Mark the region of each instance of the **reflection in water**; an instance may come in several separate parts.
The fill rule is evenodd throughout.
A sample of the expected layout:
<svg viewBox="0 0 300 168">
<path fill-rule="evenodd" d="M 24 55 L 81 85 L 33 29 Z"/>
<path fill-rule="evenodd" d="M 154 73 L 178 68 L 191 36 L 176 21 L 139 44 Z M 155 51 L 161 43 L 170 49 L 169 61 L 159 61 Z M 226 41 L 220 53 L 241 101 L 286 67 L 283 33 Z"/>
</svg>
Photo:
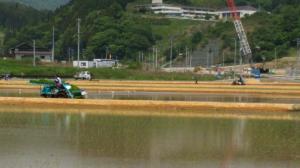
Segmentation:
<svg viewBox="0 0 300 168">
<path fill-rule="evenodd" d="M 247 121 L 244 119 L 242 119 L 237 121 L 233 129 L 232 136 L 227 147 L 229 148 L 225 150 L 225 157 L 221 165 L 222 168 L 230 168 L 232 163 L 234 160 L 236 152 L 239 151 L 245 150 L 247 147 L 247 141 L 248 140 L 244 139 L 245 126 Z"/>
<path fill-rule="evenodd" d="M 77 115 L 65 114 L 33 114 L 11 113 L 0 113 L 0 159 L 1 167 L 25 168 L 29 167 L 38 168 L 42 167 L 65 168 L 106 167 L 110 168 L 121 167 L 127 168 L 138 167 L 154 168 L 158 167 L 187 168 L 199 167 L 208 168 L 229 168 L 233 167 L 254 168 L 276 168 L 289 167 L 294 168 L 300 166 L 300 121 L 235 120 L 224 119 L 181 118 L 105 116 L 89 115 L 82 113 Z"/>
<path fill-rule="evenodd" d="M 108 92 L 110 91 L 102 92 L 89 92 L 88 99 L 107 99 L 130 100 L 154 100 L 177 101 L 202 101 L 225 102 L 253 102 L 276 103 L 299 103 L 300 99 L 296 97 L 294 98 L 283 98 L 271 96 L 264 96 L 249 94 L 242 94 L 237 93 L 231 94 L 204 93 L 187 93 L 165 92 L 131 92 L 127 91 L 121 92 L 123 91 L 115 92 L 116 91 Z"/>
<path fill-rule="evenodd" d="M 0 96 L 3 97 L 38 97 L 40 95 L 39 91 L 28 90 L 26 89 L 0 89 Z"/>
</svg>

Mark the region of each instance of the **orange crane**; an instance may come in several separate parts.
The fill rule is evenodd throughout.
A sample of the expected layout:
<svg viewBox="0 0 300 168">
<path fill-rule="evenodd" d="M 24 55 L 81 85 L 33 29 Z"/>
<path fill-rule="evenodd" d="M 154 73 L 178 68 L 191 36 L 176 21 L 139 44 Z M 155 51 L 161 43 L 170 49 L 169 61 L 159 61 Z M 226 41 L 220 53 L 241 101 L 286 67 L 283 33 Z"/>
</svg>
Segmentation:
<svg viewBox="0 0 300 168">
<path fill-rule="evenodd" d="M 247 37 L 239 15 L 238 12 L 236 5 L 234 0 L 227 0 L 227 4 L 229 9 L 230 9 L 233 19 L 233 21 L 236 31 L 237 34 L 240 42 L 240 47 L 244 57 L 245 62 L 248 63 L 252 63 L 252 53 Z"/>
</svg>

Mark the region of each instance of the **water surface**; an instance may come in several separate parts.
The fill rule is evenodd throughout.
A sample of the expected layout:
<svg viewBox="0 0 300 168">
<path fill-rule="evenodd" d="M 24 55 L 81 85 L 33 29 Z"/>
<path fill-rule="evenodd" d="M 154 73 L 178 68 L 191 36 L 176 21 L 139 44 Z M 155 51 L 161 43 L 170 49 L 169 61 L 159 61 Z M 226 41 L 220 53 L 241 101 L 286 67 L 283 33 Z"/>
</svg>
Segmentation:
<svg viewBox="0 0 300 168">
<path fill-rule="evenodd" d="M 0 113 L 0 158 L 1 168 L 87 168 L 116 168 L 120 167 L 125 168 L 205 168 L 291 168 L 300 167 L 300 121 L 274 120 L 222 119 L 208 118 L 178 118 L 156 117 L 136 117 L 89 115 L 84 113 L 78 114 L 52 114 L 46 113 L 42 114 L 26 113 Z"/>
<path fill-rule="evenodd" d="M 300 97 L 284 97 L 276 96 L 272 97 L 272 95 L 263 96 L 258 94 L 254 95 L 255 94 L 218 94 L 210 93 L 212 94 L 206 93 L 191 93 L 157 92 L 146 92 L 114 91 L 88 91 L 88 99 L 102 99 L 125 100 L 152 100 L 175 101 L 189 101 L 212 102 L 227 102 L 250 103 L 289 103 L 300 104 Z M 0 97 L 40 97 L 40 92 L 35 90 L 17 89 L 0 89 Z"/>
</svg>

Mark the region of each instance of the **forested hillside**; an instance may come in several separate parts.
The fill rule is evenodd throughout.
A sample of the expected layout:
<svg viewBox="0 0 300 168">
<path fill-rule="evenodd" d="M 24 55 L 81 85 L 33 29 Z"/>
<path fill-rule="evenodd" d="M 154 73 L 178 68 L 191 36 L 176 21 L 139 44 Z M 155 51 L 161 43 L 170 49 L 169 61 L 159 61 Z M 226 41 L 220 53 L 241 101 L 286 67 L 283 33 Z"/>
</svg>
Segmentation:
<svg viewBox="0 0 300 168">
<path fill-rule="evenodd" d="M 76 40 L 77 38 L 77 30 L 76 26 L 77 22 L 77 18 L 81 17 L 82 33 L 82 52 L 85 56 L 90 57 L 102 56 L 108 46 L 111 53 L 121 58 L 129 58 L 138 51 L 145 50 L 152 46 L 155 42 L 150 25 L 147 21 L 143 19 L 125 12 L 125 8 L 127 4 L 127 0 L 108 0 L 104 1 L 92 0 L 74 0 L 68 5 L 56 11 L 55 16 L 51 18 L 51 22 L 41 22 L 33 26 L 28 26 L 20 30 L 16 33 L 7 33 L 6 40 L 6 46 L 14 46 L 16 41 L 31 41 L 32 39 L 36 39 L 38 45 L 49 46 L 51 41 L 51 34 L 52 26 L 56 26 L 56 36 L 57 54 L 63 56 L 68 52 L 69 48 L 75 49 L 77 44 Z"/>
<path fill-rule="evenodd" d="M 0 2 L 8 2 L 19 3 L 24 5 L 31 6 L 37 9 L 42 9 L 53 10 L 60 6 L 64 5 L 70 1 L 71 0 L 0 0 Z"/>
<path fill-rule="evenodd" d="M 106 56 L 107 51 L 119 59 L 131 60 L 136 58 L 141 51 L 146 53 L 155 45 L 160 47 L 161 57 L 169 58 L 169 44 L 170 38 L 175 38 L 174 43 L 174 57 L 187 45 L 192 48 L 197 48 L 205 46 L 212 39 L 221 41 L 223 51 L 228 55 L 227 60 L 230 61 L 234 50 L 234 44 L 231 40 L 236 36 L 232 22 L 223 22 L 215 23 L 211 22 L 187 21 L 164 19 L 150 16 L 148 17 L 127 9 L 129 4 L 140 2 L 151 2 L 143 0 L 72 0 L 70 3 L 56 10 L 54 14 L 47 13 L 45 18 L 45 13 L 34 14 L 29 18 L 41 17 L 32 24 L 30 20 L 22 19 L 29 25 L 25 26 L 18 26 L 19 29 L 7 31 L 11 24 L 5 24 L 6 29 L 5 44 L 6 49 L 21 42 L 36 40 L 38 45 L 45 47 L 51 47 L 52 26 L 55 26 L 56 34 L 56 53 L 62 59 L 66 58 L 70 49 L 76 54 L 77 42 L 77 18 L 81 18 L 81 44 L 82 48 L 81 52 L 84 58 L 102 58 Z M 295 16 L 300 16 L 300 7 L 297 0 L 270 0 L 266 1 L 258 0 L 237 0 L 237 4 L 252 4 L 255 6 L 261 6 L 262 11 L 266 10 L 272 13 L 262 12 L 243 20 L 249 37 L 250 44 L 253 49 L 256 61 L 260 61 L 264 57 L 272 60 L 275 47 L 277 49 L 279 56 L 286 56 L 296 45 L 295 38 L 300 37 L 300 18 Z M 225 2 L 220 0 L 204 0 L 200 1 L 192 0 L 169 0 L 169 2 L 182 4 L 216 6 L 219 7 L 225 6 Z M 19 10 L 9 10 L 13 13 Z"/>
<path fill-rule="evenodd" d="M 31 7 L 29 7 L 16 3 L 6 3 L 0 2 L 0 27 L 8 29 L 11 31 L 14 30 L 21 28 L 25 25 L 28 24 L 38 23 L 43 22 L 47 15 L 47 12 L 42 12 L 35 9 Z"/>
<path fill-rule="evenodd" d="M 15 38 L 10 39 L 10 37 L 13 36 L 17 36 L 18 31 L 22 29 L 23 29 L 27 26 L 36 24 L 40 24 L 42 22 L 47 22 L 51 15 L 51 13 L 44 11 L 46 12 L 39 11 L 31 7 L 25 6 L 21 4 L 15 3 L 8 3 L 0 2 L 0 54 L 4 53 L 3 52 L 3 50 L 4 32 L 6 35 L 6 39 L 9 39 L 15 44 L 18 43 Z"/>
</svg>

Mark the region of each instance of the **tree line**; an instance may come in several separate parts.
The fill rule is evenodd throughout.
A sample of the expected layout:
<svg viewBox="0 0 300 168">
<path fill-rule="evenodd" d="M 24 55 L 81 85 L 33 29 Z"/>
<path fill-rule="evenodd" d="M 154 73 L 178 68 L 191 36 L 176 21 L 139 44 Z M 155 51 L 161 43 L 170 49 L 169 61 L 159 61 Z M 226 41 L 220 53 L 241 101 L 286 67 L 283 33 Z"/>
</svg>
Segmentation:
<svg viewBox="0 0 300 168">
<path fill-rule="evenodd" d="M 5 48 L 7 49 L 21 42 L 31 42 L 34 38 L 39 46 L 51 48 L 52 30 L 53 25 L 55 29 L 56 54 L 59 59 L 66 59 L 71 50 L 72 54 L 76 55 L 77 41 L 77 19 L 81 17 L 81 53 L 86 59 L 97 58 L 105 58 L 108 54 L 120 59 L 131 60 L 136 58 L 138 52 L 148 50 L 161 38 L 152 29 L 152 22 L 135 14 L 128 12 L 126 8 L 127 4 L 136 0 L 72 0 L 70 3 L 58 9 L 54 12 L 44 11 L 40 11 L 14 3 L 9 3 L 4 5 L 0 5 L 0 25 L 5 28 Z M 260 6 L 264 9 L 270 8 L 271 13 L 265 12 L 261 12 L 249 17 L 244 20 L 248 34 L 250 43 L 254 51 L 254 57 L 256 61 L 262 61 L 262 56 L 268 59 L 273 58 L 273 52 L 276 47 L 279 56 L 283 56 L 287 53 L 289 48 L 296 46 L 295 38 L 300 36 L 300 30 L 298 27 L 300 24 L 300 7 L 296 0 L 275 0 L 269 1 L 247 0 L 237 0 L 237 4 L 252 4 Z M 233 24 L 230 22 L 220 22 L 207 29 L 206 31 L 194 33 L 188 42 L 195 47 L 195 44 L 200 43 L 203 39 L 218 38 L 223 41 L 223 48 L 225 51 L 229 48 L 232 52 L 234 46 L 230 42 L 235 35 Z M 193 4 L 193 0 L 169 0 L 169 2 L 187 4 Z"/>
</svg>

